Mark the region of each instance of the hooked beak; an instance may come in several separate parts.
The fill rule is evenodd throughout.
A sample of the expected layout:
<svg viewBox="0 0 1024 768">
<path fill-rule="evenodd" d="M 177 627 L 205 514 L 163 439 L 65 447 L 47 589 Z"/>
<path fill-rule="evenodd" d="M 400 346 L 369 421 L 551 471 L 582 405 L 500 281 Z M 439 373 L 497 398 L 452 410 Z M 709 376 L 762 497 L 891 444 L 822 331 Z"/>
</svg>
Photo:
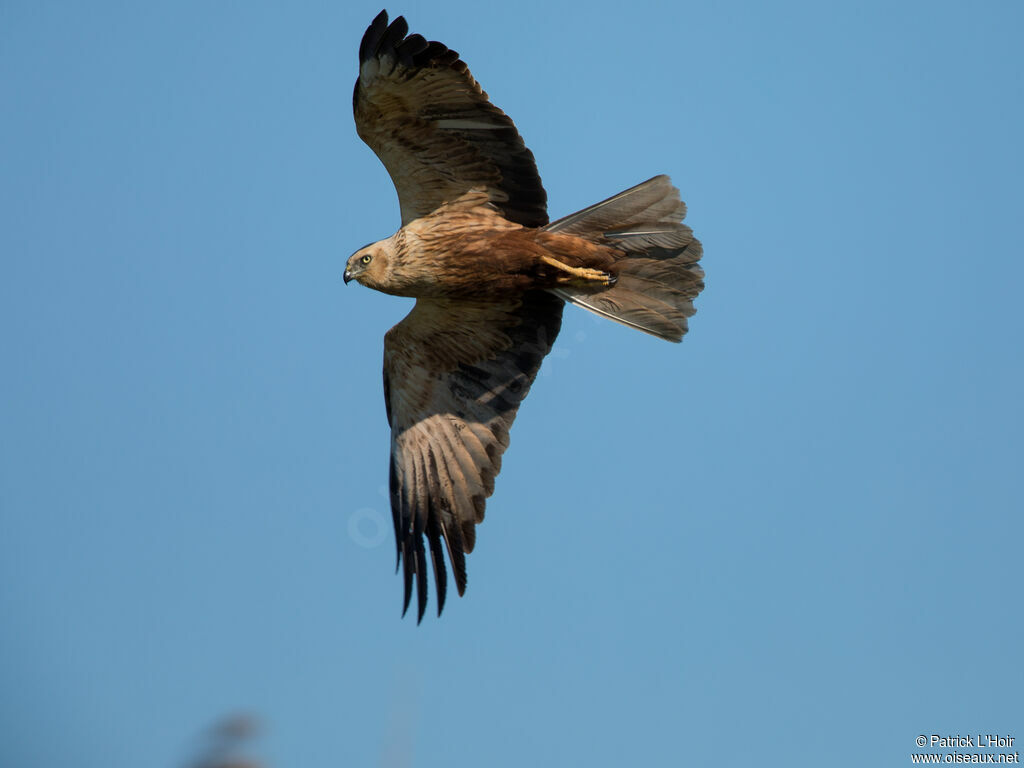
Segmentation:
<svg viewBox="0 0 1024 768">
<path fill-rule="evenodd" d="M 349 268 L 346 268 L 343 275 L 343 280 L 346 285 L 354 278 Z"/>
</svg>

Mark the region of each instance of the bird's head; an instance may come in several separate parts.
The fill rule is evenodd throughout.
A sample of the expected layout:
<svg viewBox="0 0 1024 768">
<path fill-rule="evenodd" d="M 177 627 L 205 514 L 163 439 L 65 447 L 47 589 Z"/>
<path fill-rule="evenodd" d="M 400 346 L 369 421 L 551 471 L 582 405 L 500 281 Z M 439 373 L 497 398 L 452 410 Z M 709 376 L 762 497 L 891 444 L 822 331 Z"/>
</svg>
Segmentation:
<svg viewBox="0 0 1024 768">
<path fill-rule="evenodd" d="M 343 277 L 346 284 L 352 280 L 371 288 L 380 288 L 384 283 L 388 270 L 389 250 L 386 246 L 389 241 L 381 241 L 366 246 L 357 251 L 348 259 Z"/>
</svg>

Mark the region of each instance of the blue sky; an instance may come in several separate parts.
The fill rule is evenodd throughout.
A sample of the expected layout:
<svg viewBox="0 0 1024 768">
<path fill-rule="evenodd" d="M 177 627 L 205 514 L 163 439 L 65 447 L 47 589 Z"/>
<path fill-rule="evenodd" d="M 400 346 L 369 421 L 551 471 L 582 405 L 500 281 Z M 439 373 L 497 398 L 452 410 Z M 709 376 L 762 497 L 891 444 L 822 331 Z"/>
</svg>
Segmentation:
<svg viewBox="0 0 1024 768">
<path fill-rule="evenodd" d="M 362 3 L 4 3 L 0 10 L 0 344 L 0 764 L 44 766 L 181 766 L 210 722 L 248 712 L 265 724 L 251 751 L 272 766 L 769 765 L 906 765 L 918 734 L 999 733 L 1024 738 L 1021 581 L 1024 356 L 1020 304 L 1024 65 L 1019 39 L 1024 14 L 1018 2 L 595 4 L 438 2 L 388 6 L 416 31 L 455 47 L 534 151 L 556 217 L 663 172 L 673 176 L 704 246 L 707 286 L 682 346 L 668 344 L 573 310 L 521 413 L 469 567 L 469 590 L 437 619 L 401 620 L 385 486 L 388 444 L 380 381 L 382 337 L 411 304 L 340 281 L 346 256 L 399 226 L 397 200 L 384 168 L 356 136 L 349 109 L 359 37 L 381 6 Z"/>
</svg>

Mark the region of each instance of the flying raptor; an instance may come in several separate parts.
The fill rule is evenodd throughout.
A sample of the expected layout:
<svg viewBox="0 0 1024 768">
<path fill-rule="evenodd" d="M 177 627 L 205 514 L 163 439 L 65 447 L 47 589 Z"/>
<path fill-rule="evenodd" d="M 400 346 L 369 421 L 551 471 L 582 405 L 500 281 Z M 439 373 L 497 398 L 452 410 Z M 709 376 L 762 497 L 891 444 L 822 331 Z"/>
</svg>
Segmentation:
<svg viewBox="0 0 1024 768">
<path fill-rule="evenodd" d="M 402 226 L 394 235 L 354 252 L 347 262 L 344 279 L 390 294 L 417 298 L 411 311 L 384 338 L 384 398 L 391 433 L 390 494 L 399 563 L 404 573 L 404 616 L 416 583 L 419 622 L 427 604 L 428 545 L 440 616 L 447 592 L 446 551 L 460 596 L 467 586 L 465 555 L 471 551 L 509 439 L 509 429 L 559 331 L 565 302 L 674 343 L 682 339 L 703 283 L 700 243 L 682 222 L 687 209 L 667 176 L 660 176 L 549 224 L 544 190 L 534 160 L 511 119 L 491 103 L 455 50 L 409 31 L 402 16 L 390 23 L 383 10 L 366 30 L 359 48 L 359 73 L 352 98 L 357 131 L 385 165 L 398 192 Z"/>
</svg>

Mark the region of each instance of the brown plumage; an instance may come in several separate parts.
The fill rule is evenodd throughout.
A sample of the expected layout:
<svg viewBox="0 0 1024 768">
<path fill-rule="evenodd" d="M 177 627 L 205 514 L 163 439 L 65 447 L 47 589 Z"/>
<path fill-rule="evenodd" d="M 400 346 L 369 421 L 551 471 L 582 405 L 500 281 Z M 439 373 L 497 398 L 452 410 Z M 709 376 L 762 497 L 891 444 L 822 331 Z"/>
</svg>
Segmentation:
<svg viewBox="0 0 1024 768">
<path fill-rule="evenodd" d="M 544 191 L 534 161 L 511 120 L 490 102 L 456 52 L 413 34 L 401 16 L 390 24 L 382 11 L 365 32 L 359 51 L 360 72 L 352 99 L 358 133 L 384 163 L 398 191 L 403 226 L 394 235 L 357 251 L 348 261 L 344 278 L 384 292 L 417 298 L 413 311 L 385 336 L 384 371 L 385 404 L 392 433 L 390 492 L 399 562 L 404 572 L 404 615 L 416 585 L 419 621 L 426 610 L 428 550 L 441 614 L 447 591 L 446 552 L 460 596 L 466 588 L 465 554 L 470 552 L 509 439 L 509 429 L 557 335 L 565 301 L 669 341 L 681 341 L 702 283 L 701 246 L 682 221 L 687 211 L 667 176 L 659 176 L 549 225 Z"/>
</svg>

